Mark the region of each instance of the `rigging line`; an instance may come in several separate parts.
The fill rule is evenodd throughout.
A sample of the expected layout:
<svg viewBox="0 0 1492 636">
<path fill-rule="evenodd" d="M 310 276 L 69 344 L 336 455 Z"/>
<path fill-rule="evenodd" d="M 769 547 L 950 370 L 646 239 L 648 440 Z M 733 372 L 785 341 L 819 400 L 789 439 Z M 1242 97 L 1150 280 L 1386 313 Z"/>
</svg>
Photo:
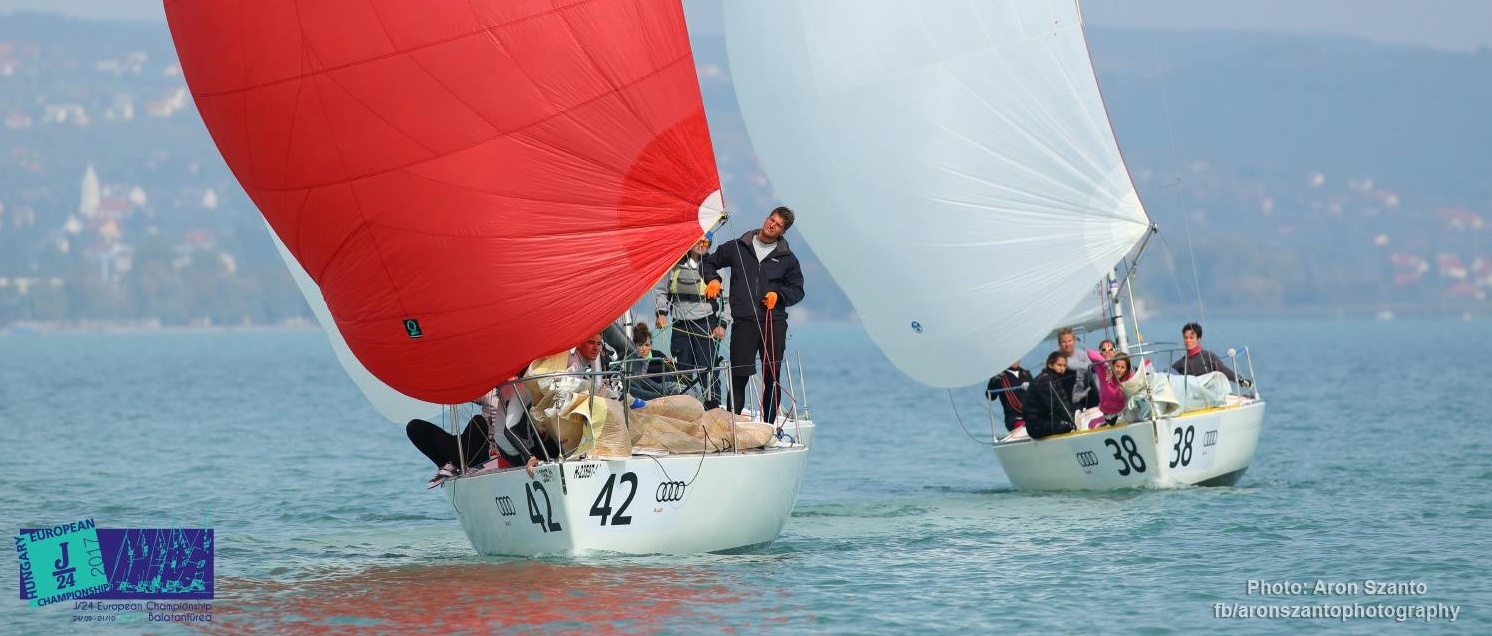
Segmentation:
<svg viewBox="0 0 1492 636">
<path fill-rule="evenodd" d="M 1140 313 L 1136 306 L 1134 291 L 1134 284 L 1137 277 L 1138 254 L 1134 262 L 1126 264 L 1125 276 L 1120 288 L 1122 294 L 1127 294 L 1129 298 L 1130 314 L 1130 325 L 1136 337 L 1136 344 L 1144 342 L 1144 337 L 1142 331 Z M 1123 302 L 1116 297 L 1115 302 Z"/>
<path fill-rule="evenodd" d="M 1100 307 L 1099 316 L 1101 323 L 1100 331 L 1106 340 L 1116 338 L 1113 320 L 1113 314 L 1108 291 L 1109 276 L 1105 276 L 1095 287 L 1095 299 Z"/>
<path fill-rule="evenodd" d="M 1190 215 L 1187 209 L 1184 188 L 1177 187 L 1175 190 L 1183 220 L 1183 225 L 1186 236 L 1200 320 L 1205 324 L 1206 318 L 1195 253 L 1193 236 L 1190 227 Z M 1182 176 L 1179 155 L 1177 148 L 1174 121 L 1171 113 L 1165 79 L 1166 72 L 1163 66 L 1157 74 L 1169 145 L 1176 176 L 1176 183 L 1180 183 Z M 1159 60 L 1158 42 L 1153 37 L 1151 41 L 1153 50 Z"/>
<path fill-rule="evenodd" d="M 1177 302 L 1182 302 L 1184 298 L 1184 293 L 1181 288 L 1181 284 L 1176 269 L 1177 257 L 1175 252 L 1170 245 L 1164 234 L 1157 233 L 1161 238 L 1161 243 L 1168 256 L 1167 260 L 1172 282 L 1175 289 Z"/>
<path fill-rule="evenodd" d="M 791 406 L 788 412 L 795 415 L 799 407 L 798 395 L 794 392 L 791 378 L 795 369 L 790 365 L 786 367 L 784 372 L 779 375 L 777 385 L 782 395 L 786 395 L 787 401 Z M 782 413 L 782 400 L 778 399 L 778 412 Z M 796 370 L 801 379 L 802 370 Z M 783 364 L 779 357 L 777 365 Z M 784 381 L 781 376 L 786 376 L 788 380 Z M 786 355 L 786 344 L 784 347 L 784 355 Z"/>
<path fill-rule="evenodd" d="M 772 394 L 774 409 L 774 422 L 770 422 L 776 427 L 775 417 L 781 415 L 784 394 L 789 402 L 795 409 L 797 402 L 790 383 L 783 384 L 783 361 L 773 350 L 771 362 L 772 367 L 771 372 L 774 379 L 774 389 Z M 770 324 L 767 327 L 769 339 L 774 348 L 779 337 L 783 342 L 784 356 L 786 352 L 786 335 L 779 334 L 774 325 Z M 768 310 L 767 315 L 771 318 L 774 310 Z M 787 375 L 791 376 L 791 369 L 787 369 Z M 779 432 L 782 427 L 778 426 Z M 767 371 L 764 365 L 763 370 Z"/>
<path fill-rule="evenodd" d="M 993 438 L 987 441 L 977 438 L 972 434 L 964 423 L 956 405 L 951 389 L 946 389 L 954 415 L 964 433 L 973 441 L 982 445 L 989 445 L 995 442 Z"/>
<path fill-rule="evenodd" d="M 776 418 L 781 392 L 776 357 L 774 352 L 776 335 L 773 322 L 774 318 L 774 308 L 769 306 L 765 312 L 765 321 L 763 326 L 762 355 L 763 390 L 761 400 L 762 412 L 765 419 L 771 405 L 771 421 L 766 423 L 776 426 Z M 766 383 L 767 378 L 773 379 L 771 391 L 767 390 Z M 777 432 L 781 434 L 781 427 L 777 427 Z"/>
<path fill-rule="evenodd" d="M 687 482 L 684 482 L 686 488 L 691 485 L 696 480 L 700 473 L 706 456 L 709 452 L 708 447 L 710 437 L 705 433 L 705 446 L 703 446 L 699 454 L 699 460 L 696 465 L 694 473 Z M 644 455 L 654 461 L 660 471 L 664 476 L 666 481 L 677 481 L 668 472 L 660 460 L 656 457 L 652 455 Z"/>
</svg>

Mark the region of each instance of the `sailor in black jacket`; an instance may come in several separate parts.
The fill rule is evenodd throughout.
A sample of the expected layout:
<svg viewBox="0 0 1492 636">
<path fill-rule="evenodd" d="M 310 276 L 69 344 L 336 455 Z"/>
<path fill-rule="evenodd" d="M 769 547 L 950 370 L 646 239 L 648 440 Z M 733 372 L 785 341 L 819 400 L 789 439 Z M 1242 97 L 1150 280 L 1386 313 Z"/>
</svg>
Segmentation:
<svg viewBox="0 0 1492 636">
<path fill-rule="evenodd" d="M 1197 376 L 1215 371 L 1221 373 L 1231 381 L 1237 382 L 1238 378 L 1235 372 L 1229 367 L 1213 352 L 1203 349 L 1201 345 L 1202 329 L 1199 323 L 1192 322 L 1186 324 L 1183 328 L 1183 342 L 1186 348 L 1186 356 L 1175 362 L 1172 367 L 1175 372 L 1182 375 Z"/>
<path fill-rule="evenodd" d="M 780 395 L 778 380 L 787 331 L 787 307 L 797 304 L 804 298 L 803 279 L 800 265 L 783 235 L 796 218 L 792 210 L 784 206 L 774 209 L 765 220 L 761 229 L 748 231 L 739 238 L 721 245 L 702 262 L 702 276 L 709 284 L 707 295 L 718 293 L 721 277 L 718 270 L 729 268 L 731 272 L 729 305 L 733 323 L 730 341 L 732 399 L 730 405 L 732 412 L 743 412 L 746 386 L 755 368 L 755 359 L 760 353 L 763 363 L 763 392 L 762 421 L 775 423 Z"/>
<path fill-rule="evenodd" d="M 1064 388 L 1061 377 L 1067 372 L 1066 357 L 1059 351 L 1054 351 L 1047 357 L 1045 369 L 1031 382 L 1023 408 L 1027 431 L 1030 437 L 1037 439 L 1074 431 L 1074 410 L 1068 389 Z"/>
<path fill-rule="evenodd" d="M 1029 385 L 1033 380 L 1031 373 L 1020 366 L 1020 360 L 1017 359 L 1005 370 L 989 379 L 985 396 L 991 400 L 998 400 L 1002 403 L 1005 419 L 1005 425 L 1008 431 L 1024 426 L 1023 406 Z"/>
</svg>

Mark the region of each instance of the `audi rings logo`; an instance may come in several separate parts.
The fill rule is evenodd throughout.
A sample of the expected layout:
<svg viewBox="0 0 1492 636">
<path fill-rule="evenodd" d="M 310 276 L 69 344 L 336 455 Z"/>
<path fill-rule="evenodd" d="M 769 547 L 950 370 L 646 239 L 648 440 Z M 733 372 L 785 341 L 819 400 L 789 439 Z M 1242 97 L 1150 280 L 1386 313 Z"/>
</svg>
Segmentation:
<svg viewBox="0 0 1492 636">
<path fill-rule="evenodd" d="M 1216 430 L 1210 430 L 1205 433 L 1204 436 L 1203 446 L 1213 446 L 1217 444 L 1219 432 Z"/>
<path fill-rule="evenodd" d="M 511 497 L 505 495 L 503 496 L 496 497 L 496 504 L 499 511 L 502 516 L 516 516 L 516 508 Z"/>
<path fill-rule="evenodd" d="M 1087 468 L 1097 466 L 1099 462 L 1097 455 L 1091 451 L 1084 451 L 1076 454 L 1077 460 L 1082 467 Z"/>
<path fill-rule="evenodd" d="M 675 502 L 683 500 L 686 490 L 686 486 L 685 482 L 677 481 L 667 481 L 659 484 L 656 493 L 656 501 L 661 502 Z"/>
</svg>

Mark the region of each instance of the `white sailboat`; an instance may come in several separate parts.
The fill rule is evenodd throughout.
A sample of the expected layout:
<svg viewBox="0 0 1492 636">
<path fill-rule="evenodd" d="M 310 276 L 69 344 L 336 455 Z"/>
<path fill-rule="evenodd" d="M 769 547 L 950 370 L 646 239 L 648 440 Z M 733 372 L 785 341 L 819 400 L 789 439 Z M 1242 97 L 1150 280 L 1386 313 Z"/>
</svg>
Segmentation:
<svg viewBox="0 0 1492 636">
<path fill-rule="evenodd" d="M 754 551 L 769 545 L 781 533 L 796 500 L 808 454 L 807 444 L 707 455 L 676 454 L 660 457 L 644 455 L 622 458 L 564 460 L 540 465 L 531 478 L 522 468 L 475 473 L 448 480 L 444 490 L 475 549 L 482 554 L 507 555 L 610 553 L 637 554 L 681 554 Z"/>
<path fill-rule="evenodd" d="M 1143 242 L 1151 226 L 1115 141 L 1089 57 L 1079 8 L 1075 0 L 758 0 L 724 7 L 732 78 L 751 140 L 778 196 L 807 210 L 797 225 L 851 300 L 871 338 L 900 370 L 926 385 L 951 388 L 977 383 L 1027 353 L 1057 328 L 1075 322 L 1076 309 Z M 1256 392 L 1234 393 L 1224 403 L 1188 413 L 1155 412 L 1143 422 L 1034 440 L 1013 438 L 994 442 L 995 452 L 1015 487 L 1026 489 L 1098 489 L 1153 484 L 1225 484 L 1237 479 L 1252 460 L 1265 405 Z M 1110 326 L 1122 334 L 1126 327 L 1114 311 Z"/>
<path fill-rule="evenodd" d="M 166 15 L 195 104 L 229 167 L 262 214 L 346 370 L 381 414 L 401 425 L 413 418 L 444 419 L 455 433 L 475 400 L 530 364 L 595 335 L 638 300 L 697 239 L 724 219 L 722 196 L 680 3 L 626 0 L 526 3 L 488 0 L 370 3 L 359 0 L 167 0 Z M 493 460 L 445 481 L 444 490 L 474 548 L 483 554 L 684 553 L 748 550 L 773 542 L 791 514 L 806 463 L 811 425 L 793 408 L 776 424 L 787 434 L 751 448 L 739 443 L 734 421 L 699 453 L 632 443 L 630 427 L 604 454 L 589 436 L 570 440 L 537 467 L 501 467 Z M 594 397 L 625 425 L 649 414 Z M 676 430 L 687 438 L 705 428 Z"/>
</svg>

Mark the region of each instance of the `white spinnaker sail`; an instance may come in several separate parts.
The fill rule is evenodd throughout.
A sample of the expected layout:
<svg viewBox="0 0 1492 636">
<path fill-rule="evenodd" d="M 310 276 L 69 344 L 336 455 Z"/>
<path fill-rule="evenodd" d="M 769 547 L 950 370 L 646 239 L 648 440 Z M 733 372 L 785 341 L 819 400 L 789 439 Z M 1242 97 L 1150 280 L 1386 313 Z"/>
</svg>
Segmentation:
<svg viewBox="0 0 1492 636">
<path fill-rule="evenodd" d="M 731 74 L 751 140 L 780 200 L 798 211 L 796 225 L 848 295 L 872 339 L 902 371 L 925 384 L 950 387 L 976 383 L 1026 353 L 1069 315 L 1076 303 L 1141 240 L 1149 223 L 1119 152 L 1100 96 L 1074 0 L 756 0 L 724 3 Z"/>
<path fill-rule="evenodd" d="M 402 394 L 374 376 L 355 356 L 337 328 L 319 288 L 290 253 L 276 234 L 267 224 L 268 233 L 311 310 L 326 334 L 333 351 L 346 374 L 362 392 L 370 404 L 386 419 L 401 424 L 417 418 L 438 423 L 443 406 L 415 399 Z"/>
</svg>

